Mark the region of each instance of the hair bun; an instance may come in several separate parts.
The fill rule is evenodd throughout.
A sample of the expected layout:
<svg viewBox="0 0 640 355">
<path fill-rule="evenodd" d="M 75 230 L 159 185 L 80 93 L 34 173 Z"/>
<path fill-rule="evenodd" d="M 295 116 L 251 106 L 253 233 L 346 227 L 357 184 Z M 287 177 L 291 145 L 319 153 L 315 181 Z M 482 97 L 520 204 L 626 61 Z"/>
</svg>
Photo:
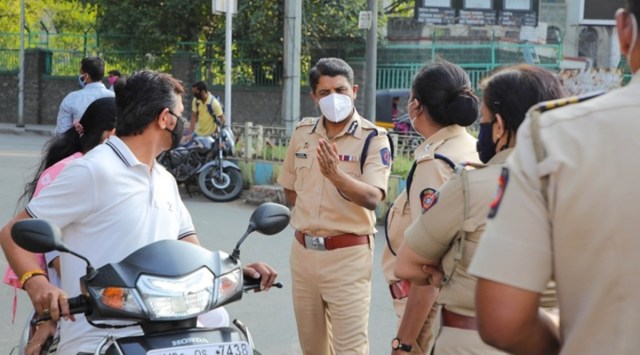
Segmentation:
<svg viewBox="0 0 640 355">
<path fill-rule="evenodd" d="M 476 96 L 468 89 L 459 91 L 455 97 L 450 102 L 447 108 L 447 113 L 452 123 L 457 124 L 464 127 L 469 126 L 477 120 L 479 113 L 479 102 Z"/>
</svg>

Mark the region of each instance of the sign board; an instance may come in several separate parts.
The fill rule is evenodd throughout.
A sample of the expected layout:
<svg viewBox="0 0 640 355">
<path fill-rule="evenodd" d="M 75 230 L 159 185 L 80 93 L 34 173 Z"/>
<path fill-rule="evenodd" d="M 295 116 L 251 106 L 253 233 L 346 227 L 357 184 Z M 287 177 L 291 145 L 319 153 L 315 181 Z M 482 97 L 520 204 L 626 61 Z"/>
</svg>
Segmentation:
<svg viewBox="0 0 640 355">
<path fill-rule="evenodd" d="M 468 25 L 477 25 L 481 26 L 486 25 L 496 25 L 496 12 L 492 10 L 459 10 L 459 19 L 458 23 Z"/>
<path fill-rule="evenodd" d="M 416 14 L 416 22 L 429 24 L 444 25 L 450 24 L 454 24 L 456 19 L 456 12 L 454 9 L 446 8 L 418 8 Z"/>
<path fill-rule="evenodd" d="M 537 27 L 537 13 L 534 11 L 526 11 L 520 10 L 518 11 L 500 11 L 498 18 L 498 25 L 505 26 L 515 26 L 517 27 L 524 26 Z"/>
<path fill-rule="evenodd" d="M 625 6 L 625 0 L 580 0 L 579 4 L 580 6 L 580 14 L 579 23 L 582 25 L 615 25 L 614 15 L 616 10 Z"/>
<path fill-rule="evenodd" d="M 504 10 L 524 10 L 526 11 L 537 10 L 532 8 L 534 6 L 533 5 L 531 0 L 504 0 Z"/>
<path fill-rule="evenodd" d="M 420 7 L 427 8 L 431 7 L 446 8 L 451 8 L 452 6 L 452 1 L 450 0 L 423 0 L 421 1 L 416 1 L 416 5 L 417 4 L 421 3 L 421 6 L 417 6 Z"/>
<path fill-rule="evenodd" d="M 493 8 L 492 5 L 492 0 L 464 0 L 464 9 L 477 9 L 490 10 Z"/>
<path fill-rule="evenodd" d="M 236 0 L 212 0 L 212 13 L 215 14 L 226 14 L 227 4 L 229 4 L 229 8 L 231 9 L 233 15 L 236 15 L 238 10 L 237 9 L 238 1 Z"/>
<path fill-rule="evenodd" d="M 358 28 L 361 29 L 367 29 L 367 30 L 371 28 L 372 15 L 372 11 L 360 11 L 359 13 L 358 24 Z"/>
</svg>

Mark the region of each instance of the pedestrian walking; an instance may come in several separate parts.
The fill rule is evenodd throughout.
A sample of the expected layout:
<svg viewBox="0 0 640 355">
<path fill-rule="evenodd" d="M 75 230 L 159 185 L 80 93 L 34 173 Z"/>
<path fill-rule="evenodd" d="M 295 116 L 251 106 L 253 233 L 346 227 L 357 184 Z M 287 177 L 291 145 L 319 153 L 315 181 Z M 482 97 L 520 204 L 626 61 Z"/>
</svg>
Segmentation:
<svg viewBox="0 0 640 355">
<path fill-rule="evenodd" d="M 114 92 L 108 90 L 102 82 L 105 64 L 103 59 L 99 57 L 87 57 L 82 59 L 80 67 L 80 74 L 78 78 L 79 83 L 82 89 L 69 93 L 60 104 L 55 131 L 56 136 L 64 133 L 76 123 L 80 120 L 88 106 L 97 99 L 105 97 L 114 97 Z"/>
</svg>

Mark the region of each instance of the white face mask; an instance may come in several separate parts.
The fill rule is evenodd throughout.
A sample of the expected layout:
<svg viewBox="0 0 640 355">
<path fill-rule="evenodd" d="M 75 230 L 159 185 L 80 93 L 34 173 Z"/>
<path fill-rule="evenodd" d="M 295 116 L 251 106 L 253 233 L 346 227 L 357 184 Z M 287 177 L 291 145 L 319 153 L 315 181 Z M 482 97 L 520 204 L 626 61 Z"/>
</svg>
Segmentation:
<svg viewBox="0 0 640 355">
<path fill-rule="evenodd" d="M 353 102 L 350 96 L 334 93 L 320 99 L 318 103 L 321 111 L 324 117 L 330 121 L 336 123 L 342 122 L 352 113 L 353 109 Z"/>
</svg>

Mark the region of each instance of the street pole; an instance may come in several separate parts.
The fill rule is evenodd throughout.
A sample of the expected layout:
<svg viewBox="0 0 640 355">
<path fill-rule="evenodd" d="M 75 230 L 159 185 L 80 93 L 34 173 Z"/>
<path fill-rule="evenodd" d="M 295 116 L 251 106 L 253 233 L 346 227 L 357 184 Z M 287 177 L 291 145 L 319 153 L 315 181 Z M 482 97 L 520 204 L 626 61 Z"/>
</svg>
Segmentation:
<svg viewBox="0 0 640 355">
<path fill-rule="evenodd" d="M 24 127 L 24 59 L 25 55 L 24 44 L 25 13 L 25 0 L 20 0 L 20 33 L 19 66 L 19 71 L 18 104 L 18 118 L 17 127 Z"/>
<path fill-rule="evenodd" d="M 378 7 L 377 0 L 368 0 L 368 10 L 371 11 L 371 22 L 367 37 L 366 48 L 366 55 L 365 88 L 365 118 L 366 118 L 375 123 L 376 119 L 375 115 L 376 99 L 376 79 L 377 57 L 377 31 Z"/>
<path fill-rule="evenodd" d="M 232 11 L 235 0 L 226 0 L 226 9 L 225 48 L 225 111 L 224 113 L 227 125 L 231 127 L 232 118 L 231 113 L 231 94 L 232 72 Z"/>
<path fill-rule="evenodd" d="M 282 120 L 286 128 L 286 132 L 288 136 L 292 136 L 295 125 L 300 116 L 300 77 L 301 73 L 300 62 L 301 28 L 302 0 L 285 0 L 284 46 L 284 85 L 282 99 Z"/>
</svg>

